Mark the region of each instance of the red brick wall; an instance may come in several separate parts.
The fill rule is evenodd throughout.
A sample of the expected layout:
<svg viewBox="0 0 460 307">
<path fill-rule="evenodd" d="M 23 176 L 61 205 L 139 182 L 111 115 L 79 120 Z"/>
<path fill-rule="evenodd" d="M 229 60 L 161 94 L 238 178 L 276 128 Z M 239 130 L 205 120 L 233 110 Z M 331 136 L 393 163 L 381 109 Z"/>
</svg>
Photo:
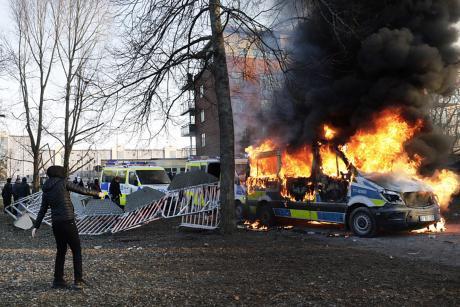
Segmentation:
<svg viewBox="0 0 460 307">
<path fill-rule="evenodd" d="M 259 124 L 259 115 L 261 111 L 261 102 L 264 97 L 262 93 L 262 87 L 261 76 L 268 75 L 268 66 L 264 60 L 251 58 L 241 58 L 228 56 L 227 59 L 233 114 L 235 137 L 235 154 L 244 154 L 244 146 L 241 146 L 241 140 L 244 136 L 246 130 L 251 130 L 256 131 L 260 129 Z M 195 117 L 196 127 L 196 155 L 215 156 L 220 155 L 219 130 L 217 105 L 212 76 L 209 71 L 204 73 L 200 79 L 195 82 L 195 95 L 196 113 Z M 206 136 L 206 143 L 204 148 L 201 143 L 201 135 L 203 132 Z M 205 120 L 201 123 L 200 113 L 203 109 L 205 113 Z M 200 86 L 204 84 L 204 97 L 200 97 Z"/>
</svg>

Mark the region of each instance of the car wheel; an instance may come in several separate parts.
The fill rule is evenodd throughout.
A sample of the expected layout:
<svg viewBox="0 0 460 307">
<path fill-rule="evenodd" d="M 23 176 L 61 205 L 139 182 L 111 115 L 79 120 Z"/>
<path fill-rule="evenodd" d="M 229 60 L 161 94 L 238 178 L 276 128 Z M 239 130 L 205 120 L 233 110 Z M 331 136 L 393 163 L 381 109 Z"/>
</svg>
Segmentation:
<svg viewBox="0 0 460 307">
<path fill-rule="evenodd" d="M 240 200 L 236 200 L 235 203 L 235 219 L 238 221 L 242 221 L 246 218 L 245 217 L 244 207 Z"/>
<path fill-rule="evenodd" d="M 354 210 L 351 214 L 349 223 L 350 227 L 354 234 L 360 237 L 372 237 L 376 235 L 377 229 L 377 224 L 375 219 L 369 209 L 364 207 L 361 207 Z"/>
<path fill-rule="evenodd" d="M 273 226 L 274 222 L 274 217 L 273 208 L 272 208 L 268 206 L 261 206 L 258 213 L 258 218 L 261 224 L 268 227 L 271 226 Z"/>
</svg>

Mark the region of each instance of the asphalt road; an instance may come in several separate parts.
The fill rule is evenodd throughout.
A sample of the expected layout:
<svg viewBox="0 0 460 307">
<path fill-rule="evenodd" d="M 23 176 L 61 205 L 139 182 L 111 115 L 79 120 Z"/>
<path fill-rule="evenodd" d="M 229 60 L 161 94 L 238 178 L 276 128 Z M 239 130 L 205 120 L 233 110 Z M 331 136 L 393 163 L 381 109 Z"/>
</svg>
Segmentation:
<svg viewBox="0 0 460 307">
<path fill-rule="evenodd" d="M 312 224 L 296 226 L 293 230 L 315 238 L 327 244 L 360 248 L 358 249 L 373 251 L 387 255 L 389 257 L 399 257 L 415 259 L 421 259 L 436 263 L 456 266 L 460 266 L 460 221 L 448 221 L 446 224 L 446 231 L 434 233 L 435 232 L 418 233 L 407 231 L 380 233 L 376 238 L 361 238 L 354 236 L 349 232 L 340 227 L 332 225 L 316 225 Z"/>
</svg>

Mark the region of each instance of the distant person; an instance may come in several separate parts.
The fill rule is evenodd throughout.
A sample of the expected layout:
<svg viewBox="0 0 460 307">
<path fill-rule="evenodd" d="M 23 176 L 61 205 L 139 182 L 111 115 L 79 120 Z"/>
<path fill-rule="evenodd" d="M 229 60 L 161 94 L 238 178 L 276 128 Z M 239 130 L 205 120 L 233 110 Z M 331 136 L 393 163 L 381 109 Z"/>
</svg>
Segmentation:
<svg viewBox="0 0 460 307">
<path fill-rule="evenodd" d="M 18 200 L 19 200 L 28 196 L 31 194 L 30 186 L 27 182 L 27 178 L 25 176 L 23 179 L 22 177 L 22 181 L 20 184 Z"/>
<path fill-rule="evenodd" d="M 6 209 L 4 209 L 10 205 L 11 205 L 11 201 L 13 194 L 13 187 L 11 183 L 12 178 L 7 178 L 7 182 L 4 186 L 2 190 L 2 194 L 4 210 L 4 213 L 6 213 Z"/>
<path fill-rule="evenodd" d="M 61 166 L 52 166 L 47 169 L 47 174 L 49 178 L 45 183 L 43 187 L 42 203 L 32 230 L 32 237 L 35 237 L 37 231 L 48 209 L 51 208 L 52 229 L 56 242 L 56 246 L 57 250 L 55 262 L 54 278 L 52 288 L 66 288 L 67 286 L 64 277 L 64 270 L 65 256 L 69 245 L 73 255 L 74 275 L 74 289 L 81 290 L 86 283 L 83 279 L 82 270 L 82 263 L 81 248 L 79 236 L 75 221 L 74 208 L 71 201 L 69 191 L 85 195 L 102 197 L 103 194 L 83 188 L 66 180 L 65 173 L 65 169 Z"/>
<path fill-rule="evenodd" d="M 19 198 L 21 186 L 21 180 L 19 176 L 16 179 L 16 180 L 12 187 L 13 195 L 13 199 L 15 203 Z"/>
<path fill-rule="evenodd" d="M 110 196 L 112 201 L 116 203 L 117 205 L 123 209 L 125 208 L 120 204 L 120 198 L 122 194 L 121 192 L 120 185 L 120 178 L 121 177 L 117 176 L 113 178 L 110 184 L 109 193 Z"/>
<path fill-rule="evenodd" d="M 96 192 L 101 192 L 102 190 L 101 191 L 101 186 L 99 184 L 99 179 L 95 178 L 93 183 L 91 183 L 91 185 L 90 189 Z M 100 198 L 98 197 L 93 197 L 96 198 Z"/>
<path fill-rule="evenodd" d="M 84 187 L 84 184 L 82 178 L 79 178 L 79 180 L 78 184 L 80 187 Z"/>
<path fill-rule="evenodd" d="M 94 182 L 91 188 L 95 191 L 99 192 L 103 191 L 101 189 L 101 185 L 99 183 L 99 179 L 95 178 L 97 179 L 94 179 Z"/>
<path fill-rule="evenodd" d="M 78 180 L 76 176 L 73 181 L 74 184 L 78 184 Z"/>
</svg>

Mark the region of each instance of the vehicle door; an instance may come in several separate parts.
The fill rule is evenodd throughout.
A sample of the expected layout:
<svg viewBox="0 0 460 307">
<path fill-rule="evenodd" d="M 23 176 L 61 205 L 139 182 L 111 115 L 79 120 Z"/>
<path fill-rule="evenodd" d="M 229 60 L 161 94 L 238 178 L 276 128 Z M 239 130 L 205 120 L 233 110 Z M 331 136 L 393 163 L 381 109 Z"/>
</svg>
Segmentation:
<svg viewBox="0 0 460 307">
<path fill-rule="evenodd" d="M 127 172 L 129 172 L 125 169 L 121 170 L 118 170 L 117 172 L 117 176 L 120 177 L 120 189 L 122 194 L 126 195 L 131 193 L 131 190 L 127 181 Z"/>
<path fill-rule="evenodd" d="M 128 180 L 129 188 L 131 192 L 132 193 L 140 189 L 141 189 L 137 175 L 135 170 L 129 170 L 128 176 Z"/>
<path fill-rule="evenodd" d="M 116 175 L 116 171 L 115 170 L 107 169 L 103 169 L 101 176 L 100 183 L 101 191 L 107 194 L 109 190 L 110 184 L 113 179 Z"/>
<path fill-rule="evenodd" d="M 315 192 L 315 201 L 314 206 L 317 213 L 316 220 L 320 221 L 340 223 L 344 222 L 345 215 L 347 208 L 348 191 L 350 186 L 349 171 L 345 162 L 342 158 L 332 146 L 322 145 L 315 156 L 318 162 Z"/>
</svg>

